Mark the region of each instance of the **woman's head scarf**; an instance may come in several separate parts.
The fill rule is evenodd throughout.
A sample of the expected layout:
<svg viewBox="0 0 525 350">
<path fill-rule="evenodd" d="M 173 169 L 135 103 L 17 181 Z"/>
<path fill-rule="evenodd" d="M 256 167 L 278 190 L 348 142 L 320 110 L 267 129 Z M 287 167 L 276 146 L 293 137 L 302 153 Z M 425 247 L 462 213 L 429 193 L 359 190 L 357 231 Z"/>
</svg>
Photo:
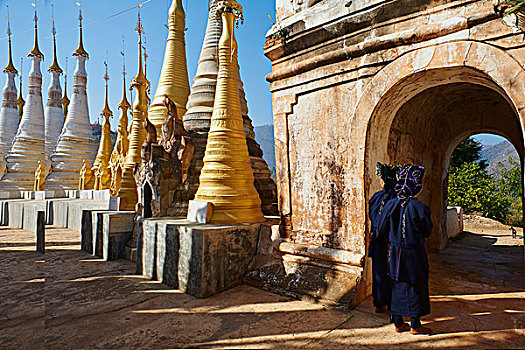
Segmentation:
<svg viewBox="0 0 525 350">
<path fill-rule="evenodd" d="M 409 164 L 402 167 L 398 174 L 397 183 L 395 187 L 395 191 L 397 196 L 402 205 L 406 205 L 410 199 L 410 198 L 415 196 L 421 191 L 422 187 L 425 170 L 422 166 L 418 166 Z"/>
<path fill-rule="evenodd" d="M 377 169 L 377 174 L 384 182 L 384 188 L 386 192 L 392 191 L 395 187 L 397 182 L 397 174 L 400 168 L 399 166 L 392 166 L 378 162 L 376 165 Z"/>
</svg>

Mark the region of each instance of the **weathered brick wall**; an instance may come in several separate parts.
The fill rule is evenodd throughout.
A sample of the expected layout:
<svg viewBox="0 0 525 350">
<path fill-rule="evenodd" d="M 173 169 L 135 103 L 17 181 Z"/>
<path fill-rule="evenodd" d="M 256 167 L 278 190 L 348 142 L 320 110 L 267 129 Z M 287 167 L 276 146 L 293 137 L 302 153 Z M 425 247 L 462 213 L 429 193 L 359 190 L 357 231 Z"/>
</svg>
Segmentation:
<svg viewBox="0 0 525 350">
<path fill-rule="evenodd" d="M 364 255 L 366 244 L 368 198 L 380 187 L 375 175 L 375 162 L 406 162 L 412 160 L 427 167 L 426 185 L 420 198 L 431 205 L 436 228 L 431 243 L 431 248 L 443 248 L 447 239 L 440 231 L 447 176 L 448 163 L 452 150 L 464 138 L 477 132 L 492 132 L 507 137 L 523 156 L 522 109 L 525 105 L 524 91 L 525 85 L 525 52 L 523 34 L 503 21 L 495 11 L 493 1 L 414 1 L 408 0 L 355 2 L 347 8 L 345 1 L 327 0 L 297 10 L 287 5 L 290 0 L 277 0 L 278 29 L 287 26 L 291 34 L 285 41 L 269 37 L 264 52 L 273 62 L 273 72 L 268 76 L 273 94 L 279 203 L 284 225 L 281 235 L 290 241 L 351 251 Z"/>
</svg>

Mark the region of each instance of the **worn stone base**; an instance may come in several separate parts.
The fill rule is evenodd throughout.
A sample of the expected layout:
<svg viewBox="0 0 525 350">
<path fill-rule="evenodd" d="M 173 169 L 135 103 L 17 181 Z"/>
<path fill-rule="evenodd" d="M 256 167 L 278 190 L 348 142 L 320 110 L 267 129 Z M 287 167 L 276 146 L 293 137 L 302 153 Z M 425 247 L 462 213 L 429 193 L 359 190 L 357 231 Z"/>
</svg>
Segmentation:
<svg viewBox="0 0 525 350">
<path fill-rule="evenodd" d="M 256 252 L 260 224 L 251 224 L 224 226 L 192 223 L 184 219 L 145 219 L 143 225 L 143 232 L 139 239 L 138 264 L 143 275 L 162 282 L 199 298 L 205 298 L 216 294 L 238 285 L 242 280 Z"/>
<path fill-rule="evenodd" d="M 133 230 L 133 222 L 134 212 L 120 211 L 102 211 L 85 209 L 82 213 L 81 244 L 81 249 L 89 253 L 102 258 L 107 261 L 117 260 L 126 257 L 125 250 L 126 245 L 131 238 Z"/>
<path fill-rule="evenodd" d="M 244 282 L 248 284 L 279 294 L 305 300 L 352 309 L 369 295 L 371 290 L 369 275 L 369 265 L 362 255 L 350 252 L 322 247 L 307 246 L 290 242 L 281 242 L 279 231 L 279 220 L 274 220 L 262 225 L 259 236 L 257 255 L 250 266 Z"/>
</svg>

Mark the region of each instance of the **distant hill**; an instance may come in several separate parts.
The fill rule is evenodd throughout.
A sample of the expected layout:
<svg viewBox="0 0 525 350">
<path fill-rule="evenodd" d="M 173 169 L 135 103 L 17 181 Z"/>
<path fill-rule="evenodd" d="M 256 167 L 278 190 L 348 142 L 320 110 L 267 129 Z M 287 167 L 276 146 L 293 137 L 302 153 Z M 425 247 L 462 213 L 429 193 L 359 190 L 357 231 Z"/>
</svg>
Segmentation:
<svg viewBox="0 0 525 350">
<path fill-rule="evenodd" d="M 101 124 L 97 123 L 93 124 L 91 124 L 93 134 L 96 142 L 99 143 L 101 138 Z M 112 147 L 113 147 L 116 141 L 117 133 L 118 132 L 112 131 L 111 132 Z"/>
<path fill-rule="evenodd" d="M 517 160 L 519 159 L 518 155 L 515 149 L 510 142 L 506 141 L 493 145 L 483 145 L 482 153 L 482 157 L 487 160 L 489 165 L 488 172 L 493 173 L 498 166 L 500 162 L 505 165 L 509 165 L 509 156 Z"/>
<path fill-rule="evenodd" d="M 274 130 L 273 125 L 264 125 L 262 126 L 256 126 L 254 129 L 256 135 L 255 139 L 260 146 L 264 153 L 263 158 L 267 163 L 270 170 L 274 170 L 276 165 L 275 156 Z"/>
</svg>

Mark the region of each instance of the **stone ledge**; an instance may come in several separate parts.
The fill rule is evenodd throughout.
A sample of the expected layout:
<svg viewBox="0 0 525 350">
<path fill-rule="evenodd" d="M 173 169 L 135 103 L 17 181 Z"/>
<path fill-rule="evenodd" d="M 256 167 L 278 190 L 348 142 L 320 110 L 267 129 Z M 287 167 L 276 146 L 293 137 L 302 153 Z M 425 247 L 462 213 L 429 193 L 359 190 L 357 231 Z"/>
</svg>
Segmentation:
<svg viewBox="0 0 525 350">
<path fill-rule="evenodd" d="M 279 246 L 279 252 L 308 257 L 343 264 L 347 264 L 353 266 L 363 267 L 365 255 L 347 251 L 323 247 L 318 247 L 289 242 L 282 242 Z"/>
<path fill-rule="evenodd" d="M 246 224 L 225 226 L 205 224 L 197 224 L 181 219 L 164 219 L 148 219 L 144 220 L 142 237 L 139 236 L 139 249 L 137 258 L 141 273 L 150 278 L 154 279 L 199 298 L 205 298 L 233 287 L 241 283 L 256 252 L 259 233 L 261 224 Z"/>
</svg>

